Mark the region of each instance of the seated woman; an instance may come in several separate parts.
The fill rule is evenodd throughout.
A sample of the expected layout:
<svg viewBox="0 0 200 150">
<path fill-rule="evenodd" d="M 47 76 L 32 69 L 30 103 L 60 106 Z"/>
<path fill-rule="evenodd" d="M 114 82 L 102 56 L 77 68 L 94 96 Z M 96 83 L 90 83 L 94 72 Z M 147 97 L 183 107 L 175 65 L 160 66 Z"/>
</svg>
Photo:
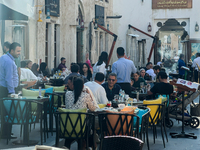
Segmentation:
<svg viewBox="0 0 200 150">
<path fill-rule="evenodd" d="M 89 80 L 87 81 L 90 81 L 92 77 L 92 73 L 88 64 L 86 63 L 85 63 L 81 65 L 80 74 L 84 76 Z"/>
<path fill-rule="evenodd" d="M 145 70 L 146 69 L 142 68 L 140 70 L 140 77 L 144 79 L 145 80 L 151 80 L 151 78 L 148 74 L 147 75 Z"/>
<path fill-rule="evenodd" d="M 144 78 L 138 76 L 140 76 L 139 72 L 137 72 L 135 73 L 134 74 L 132 79 L 134 83 L 131 85 L 134 87 L 140 89 L 140 83 L 143 82 L 145 86 L 146 85 L 147 85 L 144 79 Z"/>
<path fill-rule="evenodd" d="M 93 111 L 98 108 L 98 106 L 96 102 L 96 100 L 93 100 L 91 94 L 90 96 L 90 92 L 84 88 L 84 84 L 83 79 L 76 77 L 73 76 L 68 79 L 68 87 L 73 91 L 68 91 L 66 94 L 65 102 L 66 106 L 66 109 L 76 109 L 87 108 L 91 111 Z"/>
</svg>

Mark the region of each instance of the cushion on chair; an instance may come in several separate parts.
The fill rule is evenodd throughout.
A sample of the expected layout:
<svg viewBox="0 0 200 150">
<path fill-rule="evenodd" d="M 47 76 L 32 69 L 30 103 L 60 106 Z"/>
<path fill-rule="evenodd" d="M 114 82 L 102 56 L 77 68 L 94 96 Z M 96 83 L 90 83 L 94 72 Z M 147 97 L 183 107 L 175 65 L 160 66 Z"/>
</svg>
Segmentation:
<svg viewBox="0 0 200 150">
<path fill-rule="evenodd" d="M 19 101 L 15 100 L 13 104 L 12 101 L 13 100 L 4 100 L 3 103 L 6 110 L 6 113 L 10 115 L 8 116 L 7 114 L 5 117 L 4 116 L 5 122 L 18 124 L 21 123 L 26 123 L 26 111 L 27 111 L 25 107 L 26 102 L 24 101 Z M 32 112 L 31 115 L 28 117 L 32 117 L 29 119 L 29 123 L 31 123 L 35 122 L 36 117 Z M 35 104 L 37 107 L 37 104 L 33 103 L 31 103 L 31 105 Z M 11 105 L 12 103 L 12 107 L 11 109 Z M 17 109 L 16 111 L 14 110 Z"/>
<path fill-rule="evenodd" d="M 45 85 L 45 89 L 49 88 L 53 88 L 54 91 L 59 91 L 57 92 L 61 91 L 64 91 L 65 87 L 66 86 L 53 86 Z M 58 104 L 58 97 L 56 94 L 54 97 L 54 103 L 56 107 Z M 61 105 L 63 105 L 63 97 L 61 97 Z"/>
<path fill-rule="evenodd" d="M 68 132 L 69 133 L 65 132 L 65 136 L 68 137 L 77 137 L 73 130 L 71 129 L 73 129 L 72 126 L 74 126 L 77 120 L 78 114 L 70 114 L 69 116 L 72 122 L 72 125 L 71 123 L 68 119 L 67 123 L 66 128 Z M 78 112 L 85 113 L 87 112 L 87 108 L 79 109 L 72 109 L 58 108 L 58 112 Z M 80 122 L 77 123 L 75 129 L 75 131 L 77 134 L 81 134 L 81 127 L 83 124 L 85 120 L 86 115 L 82 114 L 84 115 L 81 115 L 82 124 L 81 126 Z M 61 117 L 64 124 L 66 121 L 67 114 L 61 114 Z M 64 128 L 62 122 L 60 122 L 61 130 L 63 132 L 64 132 Z M 85 131 L 85 125 L 82 130 L 83 134 Z M 80 138 L 81 135 L 79 135 Z"/>
<path fill-rule="evenodd" d="M 119 118 L 119 115 L 114 115 L 111 114 L 107 115 L 107 116 L 110 123 L 111 124 L 109 125 L 108 122 L 106 122 L 109 134 L 112 135 L 113 135 L 112 132 L 111 128 L 112 127 L 114 129 L 115 126 Z M 129 111 L 125 111 L 117 112 L 107 110 L 106 112 L 108 113 L 112 113 L 115 114 L 113 113 L 126 114 L 134 114 L 134 109 L 133 109 Z M 121 125 L 121 123 L 119 122 L 115 130 L 115 135 L 122 135 L 121 130 L 120 133 L 119 132 Z M 127 130 L 127 122 L 126 121 L 123 125 L 123 132 L 124 134 Z M 129 125 L 131 118 L 131 116 L 128 116 L 127 119 Z M 126 119 L 125 118 L 125 116 L 122 116 L 122 120 Z M 129 132 L 131 130 L 131 126 L 130 129 L 128 129 Z M 110 125 L 112 126 L 110 127 Z"/>
<path fill-rule="evenodd" d="M 64 91 L 65 87 L 66 86 L 53 86 L 45 85 L 45 89 L 53 87 L 54 91 Z"/>
<path fill-rule="evenodd" d="M 143 104 L 147 105 L 148 109 L 149 107 L 151 111 L 150 112 L 151 117 L 153 118 L 154 117 L 153 123 L 154 122 L 155 124 L 158 122 L 155 122 L 156 119 L 158 114 L 157 115 L 156 113 L 159 107 L 160 106 L 152 105 L 153 106 L 149 105 L 148 107 L 148 104 L 162 104 L 162 98 L 159 98 L 155 100 L 145 100 L 144 99 Z M 151 118 L 149 118 L 149 122 L 151 122 Z M 156 117 L 155 115 L 156 114 Z"/>
<path fill-rule="evenodd" d="M 35 91 L 29 90 L 23 88 L 22 91 L 22 96 L 29 96 L 38 97 L 39 95 L 39 91 Z M 37 107 L 36 109 L 37 105 L 36 103 L 32 103 L 31 106 L 32 104 L 32 110 L 37 110 Z M 44 96 L 45 92 L 44 90 L 42 91 L 41 92 L 41 96 Z"/>
<path fill-rule="evenodd" d="M 137 108 L 136 110 L 138 110 L 137 117 L 138 115 L 140 119 L 139 122 L 139 132 L 141 130 L 142 118 L 144 114 L 148 112 L 148 109 L 143 110 L 145 109 L 141 109 Z M 138 118 L 134 117 L 133 127 L 135 128 L 136 126 L 137 119 Z"/>
</svg>

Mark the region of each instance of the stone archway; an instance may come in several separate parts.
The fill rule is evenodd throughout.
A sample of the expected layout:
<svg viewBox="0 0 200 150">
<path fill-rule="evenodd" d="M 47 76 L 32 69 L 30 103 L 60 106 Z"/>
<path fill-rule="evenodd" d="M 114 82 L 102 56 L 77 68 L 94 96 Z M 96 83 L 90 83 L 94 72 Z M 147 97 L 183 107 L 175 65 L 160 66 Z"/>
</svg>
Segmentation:
<svg viewBox="0 0 200 150">
<path fill-rule="evenodd" d="M 182 41 L 188 38 L 188 33 L 185 31 L 184 26 L 186 26 L 186 22 L 179 23 L 176 19 L 168 19 L 162 26 L 162 23 L 158 21 L 157 26 L 161 28 L 156 32 L 156 36 L 158 37 L 156 50 L 155 53 L 155 63 L 160 62 L 158 61 L 163 61 L 163 65 L 166 69 L 167 73 L 169 71 L 175 71 L 179 57 L 180 54 L 182 53 L 186 55 L 187 54 L 187 50 L 185 48 L 184 43 L 182 43 Z"/>
</svg>

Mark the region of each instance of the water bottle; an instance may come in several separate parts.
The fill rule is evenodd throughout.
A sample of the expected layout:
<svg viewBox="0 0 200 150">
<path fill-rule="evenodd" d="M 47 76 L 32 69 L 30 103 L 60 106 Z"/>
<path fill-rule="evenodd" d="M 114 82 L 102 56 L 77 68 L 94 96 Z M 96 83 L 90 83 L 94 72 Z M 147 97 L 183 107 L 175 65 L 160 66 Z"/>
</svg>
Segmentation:
<svg viewBox="0 0 200 150">
<path fill-rule="evenodd" d="M 120 89 L 119 94 L 119 100 L 122 100 L 122 89 Z"/>
<path fill-rule="evenodd" d="M 125 93 L 123 89 L 122 91 L 122 101 L 124 101 L 125 97 Z"/>
</svg>

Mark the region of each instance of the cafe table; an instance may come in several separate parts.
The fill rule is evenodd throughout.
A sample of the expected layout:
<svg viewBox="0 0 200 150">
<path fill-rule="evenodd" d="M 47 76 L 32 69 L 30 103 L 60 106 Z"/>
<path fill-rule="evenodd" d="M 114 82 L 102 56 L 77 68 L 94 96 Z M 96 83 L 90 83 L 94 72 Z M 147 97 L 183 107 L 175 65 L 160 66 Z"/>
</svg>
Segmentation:
<svg viewBox="0 0 200 150">
<path fill-rule="evenodd" d="M 11 113 L 12 115 L 11 108 L 14 109 L 14 116 L 17 121 L 20 117 L 22 123 L 23 122 L 24 122 L 23 134 L 23 138 L 22 140 L 14 141 L 13 144 L 20 145 L 34 145 L 38 143 L 40 141 L 30 140 L 29 137 L 29 122 L 32 119 L 27 118 L 29 115 L 24 114 L 26 113 L 30 114 L 30 109 L 32 113 L 32 107 L 31 102 L 38 104 L 37 106 L 37 110 L 39 110 L 40 117 L 42 118 L 42 106 L 45 105 L 45 101 L 46 103 L 49 99 L 49 97 L 41 97 L 25 96 L 21 96 L 17 97 L 7 97 L 0 99 L 1 114 L 1 126 L 3 126 L 5 121 L 5 117 L 9 114 L 6 113 Z M 10 100 L 12 101 L 9 112 L 4 111 L 7 109 L 4 106 L 4 101 L 7 101 L 5 100 Z M 19 116 L 17 115 L 19 114 L 18 111 L 23 112 L 25 112 L 19 115 L 24 115 L 24 116 Z M 42 128 L 42 119 L 40 122 L 40 131 Z M 41 144 L 43 144 L 42 133 L 41 131 Z M 22 106 L 24 109 L 26 108 L 30 108 L 26 110 L 21 110 L 20 110 Z M 24 118 L 25 115 L 27 117 L 26 118 L 25 120 L 29 120 L 29 121 L 25 121 L 23 120 Z M 24 103 L 19 103 L 21 102 L 26 102 Z M 30 107 L 25 107 L 25 106 L 29 106 Z M 23 106 L 20 105 L 24 105 L 24 108 Z M 14 100 L 14 105 L 13 103 Z M 19 124 L 18 122 L 17 124 Z"/>
</svg>

